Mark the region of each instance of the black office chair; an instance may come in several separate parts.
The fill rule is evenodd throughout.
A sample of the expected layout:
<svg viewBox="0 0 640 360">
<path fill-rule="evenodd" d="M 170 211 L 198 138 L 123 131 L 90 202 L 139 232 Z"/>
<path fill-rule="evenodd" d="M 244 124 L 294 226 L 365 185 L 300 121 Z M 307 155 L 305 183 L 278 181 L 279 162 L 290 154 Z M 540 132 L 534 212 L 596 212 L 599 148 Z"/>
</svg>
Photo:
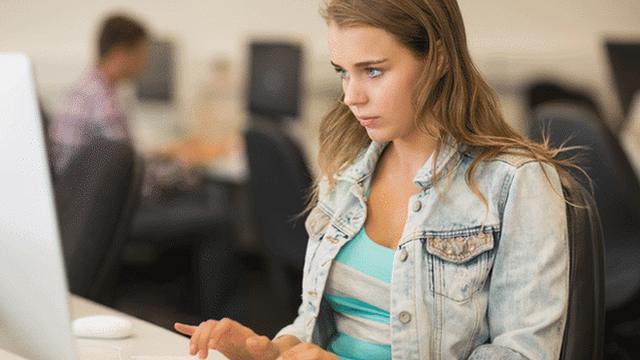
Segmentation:
<svg viewBox="0 0 640 360">
<path fill-rule="evenodd" d="M 131 240 L 125 250 L 125 266 L 129 268 L 148 268 L 158 266 L 159 271 L 153 271 L 155 279 L 161 278 L 163 282 L 175 280 L 177 276 L 188 274 L 190 279 L 184 284 L 178 302 L 204 318 L 218 319 L 224 317 L 232 317 L 240 322 L 244 315 L 236 309 L 243 306 L 233 298 L 244 275 L 244 270 L 240 265 L 236 252 L 238 243 L 231 219 L 236 216 L 232 202 L 235 185 L 219 183 L 209 180 L 198 186 L 184 190 L 176 189 L 160 197 L 148 196 L 143 199 L 133 219 Z"/>
<path fill-rule="evenodd" d="M 604 268 L 604 250 L 601 226 L 596 206 L 591 196 L 579 183 L 569 176 L 561 177 L 565 199 L 578 206 L 567 205 L 566 209 L 570 251 L 569 294 L 568 314 L 564 334 L 561 355 L 561 359 L 581 359 L 602 360 L 605 329 Z"/>
<path fill-rule="evenodd" d="M 127 240 L 134 211 L 138 204 L 143 176 L 143 163 L 136 155 L 130 144 L 101 138 L 97 138 L 79 152 L 71 161 L 69 165 L 58 178 L 55 184 L 55 196 L 64 255 L 70 291 L 76 294 L 108 305 L 113 301 L 123 246 Z"/>
<path fill-rule="evenodd" d="M 304 225 L 304 218 L 299 216 L 305 209 L 307 196 L 312 183 L 312 179 L 301 150 L 287 134 L 274 123 L 266 121 L 254 121 L 251 127 L 244 132 L 249 168 L 249 193 L 253 210 L 255 227 L 258 239 L 264 250 L 269 268 L 271 284 L 274 288 L 274 305 L 287 308 L 291 319 L 284 319 L 283 324 L 291 321 L 298 307 L 301 292 L 302 272 L 307 239 L 307 235 Z"/>
</svg>

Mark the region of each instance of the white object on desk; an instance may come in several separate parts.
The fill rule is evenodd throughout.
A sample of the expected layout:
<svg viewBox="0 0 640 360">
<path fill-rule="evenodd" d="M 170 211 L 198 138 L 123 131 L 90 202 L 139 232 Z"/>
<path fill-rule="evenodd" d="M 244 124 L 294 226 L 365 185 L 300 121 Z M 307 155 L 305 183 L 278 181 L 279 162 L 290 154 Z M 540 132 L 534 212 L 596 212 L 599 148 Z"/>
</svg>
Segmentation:
<svg viewBox="0 0 640 360">
<path fill-rule="evenodd" d="M 80 318 L 73 321 L 72 326 L 72 330 L 75 336 L 85 338 L 114 339 L 121 339 L 131 336 L 133 327 L 130 321 L 122 317 L 111 315 L 95 315 Z"/>
<path fill-rule="evenodd" d="M 6 351 L 2 349 L 0 349 L 0 359 L 5 360 L 25 360 L 25 359 L 19 356 L 12 353 Z"/>
<path fill-rule="evenodd" d="M 110 308 L 76 296 L 71 296 L 71 312 L 73 320 L 88 316 L 97 315 L 116 315 L 132 322 L 133 328 L 132 336 L 124 339 L 105 340 L 81 338 L 77 339 L 77 343 L 80 350 L 79 360 L 85 360 L 82 348 L 95 348 L 109 346 L 121 349 L 121 360 L 171 360 L 194 359 L 198 358 L 188 356 L 189 346 L 189 339 L 181 335 L 140 319 L 122 313 Z M 222 360 L 227 359 L 223 355 L 211 349 L 208 360 Z M 85 359 L 90 360 L 91 356 Z"/>
<path fill-rule="evenodd" d="M 198 358 L 188 355 L 189 342 L 188 338 L 137 318 L 121 313 L 107 307 L 76 296 L 70 296 L 70 301 L 72 317 L 76 319 L 95 314 L 108 315 L 116 315 L 132 322 L 134 330 L 131 337 L 123 339 L 99 339 L 77 338 L 76 342 L 79 360 L 89 360 L 105 359 L 114 360 L 185 360 Z M 26 359 L 0 348 L 0 360 L 24 360 Z M 223 360 L 228 359 L 218 352 L 211 350 L 208 359 L 213 360 Z"/>
</svg>

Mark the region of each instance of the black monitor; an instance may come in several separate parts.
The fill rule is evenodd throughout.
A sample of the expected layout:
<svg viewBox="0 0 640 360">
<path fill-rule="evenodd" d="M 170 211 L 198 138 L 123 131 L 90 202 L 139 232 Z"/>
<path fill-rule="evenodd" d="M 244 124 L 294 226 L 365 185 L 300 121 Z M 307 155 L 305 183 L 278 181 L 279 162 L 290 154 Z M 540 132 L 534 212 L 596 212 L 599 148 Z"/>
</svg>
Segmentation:
<svg viewBox="0 0 640 360">
<path fill-rule="evenodd" d="M 631 103 L 636 92 L 640 91 L 640 42 L 621 42 L 607 41 L 606 46 L 609 60 L 614 79 L 615 84 L 618 95 L 625 117 L 629 115 Z"/>
<path fill-rule="evenodd" d="M 282 118 L 287 117 L 296 118 L 299 114 L 299 109 L 301 93 L 301 76 L 302 50 L 299 45 L 281 42 L 251 42 L 250 47 L 250 74 L 248 88 L 248 107 L 251 114 L 273 118 Z"/>
<path fill-rule="evenodd" d="M 171 102 L 174 97 L 174 74 L 175 64 L 174 47 L 171 42 L 163 40 L 151 40 L 149 44 L 148 64 L 140 75 L 136 80 L 137 90 L 137 97 L 141 100 L 148 100 L 166 102 Z"/>
</svg>

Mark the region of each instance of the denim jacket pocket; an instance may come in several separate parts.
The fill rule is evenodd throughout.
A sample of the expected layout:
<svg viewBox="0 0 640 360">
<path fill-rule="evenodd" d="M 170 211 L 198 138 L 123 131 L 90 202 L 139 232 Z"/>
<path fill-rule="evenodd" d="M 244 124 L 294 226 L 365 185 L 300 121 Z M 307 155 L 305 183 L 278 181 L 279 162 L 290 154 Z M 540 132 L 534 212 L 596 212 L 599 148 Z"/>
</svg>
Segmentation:
<svg viewBox="0 0 640 360">
<path fill-rule="evenodd" d="M 493 228 L 485 228 L 482 232 L 479 227 L 445 232 L 430 232 L 425 238 L 426 255 L 431 275 L 430 290 L 437 294 L 458 302 L 464 302 L 468 300 L 479 290 L 483 287 L 493 263 L 494 233 Z"/>
<path fill-rule="evenodd" d="M 322 210 L 320 206 L 316 206 L 316 207 L 312 209 L 307 218 L 305 222 L 305 227 L 309 236 L 311 240 L 320 240 L 330 222 L 331 217 Z"/>
<path fill-rule="evenodd" d="M 304 274 L 308 274 L 309 267 L 324 235 L 331 222 L 331 217 L 323 210 L 318 206 L 317 206 L 311 210 L 305 222 L 305 227 L 309 237 L 306 252 Z"/>
</svg>

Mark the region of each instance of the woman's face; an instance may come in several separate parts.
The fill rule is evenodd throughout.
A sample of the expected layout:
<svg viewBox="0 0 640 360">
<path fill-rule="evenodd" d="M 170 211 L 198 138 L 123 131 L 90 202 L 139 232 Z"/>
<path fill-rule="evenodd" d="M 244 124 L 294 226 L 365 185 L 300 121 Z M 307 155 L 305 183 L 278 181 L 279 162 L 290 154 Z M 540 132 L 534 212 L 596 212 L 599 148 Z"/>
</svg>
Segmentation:
<svg viewBox="0 0 640 360">
<path fill-rule="evenodd" d="M 366 130 L 370 138 L 375 141 L 392 141 L 406 138 L 415 133 L 415 110 L 412 104 L 412 97 L 416 83 L 425 65 L 424 60 L 417 57 L 408 49 L 400 44 L 392 35 L 381 29 L 369 26 L 341 27 L 330 21 L 329 28 L 329 44 L 331 61 L 341 78 L 344 95 L 344 102 Z"/>
</svg>

